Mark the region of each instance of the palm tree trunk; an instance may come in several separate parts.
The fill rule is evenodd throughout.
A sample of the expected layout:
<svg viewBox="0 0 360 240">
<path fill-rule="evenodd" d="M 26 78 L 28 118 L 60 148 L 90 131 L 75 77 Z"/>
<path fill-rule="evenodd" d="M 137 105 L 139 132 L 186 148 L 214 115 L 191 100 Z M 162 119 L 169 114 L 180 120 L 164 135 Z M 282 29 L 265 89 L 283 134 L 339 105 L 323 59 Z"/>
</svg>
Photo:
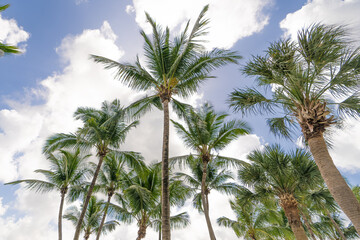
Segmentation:
<svg viewBox="0 0 360 240">
<path fill-rule="evenodd" d="M 102 229 L 103 228 L 107 213 L 108 209 L 112 196 L 112 194 L 108 194 L 108 199 L 105 207 L 104 212 L 101 223 L 98 230 L 96 238 L 96 240 L 99 240 L 100 238 L 101 233 Z"/>
<path fill-rule="evenodd" d="M 336 230 L 340 236 L 342 240 L 347 240 L 347 239 L 344 235 L 342 230 L 341 230 L 339 226 L 332 217 L 329 211 L 326 208 L 326 211 L 327 215 L 334 226 Z"/>
<path fill-rule="evenodd" d="M 209 210 L 208 197 L 206 191 L 206 186 L 207 168 L 207 162 L 205 159 L 203 162 L 203 171 L 201 187 L 201 195 L 203 208 L 206 221 L 210 237 L 211 240 L 216 240 L 216 239 L 211 223 L 209 214 Z"/>
<path fill-rule="evenodd" d="M 297 206 L 298 204 L 296 200 L 292 194 L 286 193 L 279 196 L 280 200 L 280 204 L 283 209 L 288 220 L 290 226 L 295 236 L 296 240 L 308 240 L 306 233 L 301 223 L 299 211 Z"/>
<path fill-rule="evenodd" d="M 145 238 L 146 234 L 147 224 L 147 218 L 146 214 L 143 214 L 142 218 L 140 220 L 139 226 L 138 235 L 136 239 L 136 240 L 140 240 L 144 238 Z"/>
<path fill-rule="evenodd" d="M 315 234 L 314 233 L 312 229 L 308 219 L 305 213 L 301 213 L 303 219 L 307 229 L 308 229 L 309 232 L 312 239 L 315 240 L 316 240 Z"/>
<path fill-rule="evenodd" d="M 96 180 L 100 170 L 103 160 L 106 155 L 107 154 L 99 154 L 99 161 L 96 169 L 90 186 L 85 200 L 83 204 L 83 206 L 81 214 L 77 223 L 76 229 L 73 240 L 79 240 L 82 223 L 85 216 L 86 211 L 93 191 L 94 185 L 95 187 Z"/>
<path fill-rule="evenodd" d="M 330 192 L 342 210 L 347 216 L 355 227 L 356 231 L 360 234 L 360 205 L 355 196 L 346 182 L 334 164 L 332 159 L 329 153 L 325 142 L 322 134 L 319 136 L 308 139 L 308 143 L 311 152 L 322 176 Z"/>
<path fill-rule="evenodd" d="M 168 105 L 170 100 L 166 99 L 163 101 L 164 121 L 163 138 L 162 161 L 162 202 L 161 200 L 162 208 L 162 215 L 161 219 L 162 223 L 162 240 L 171 240 L 170 225 L 170 211 L 169 188 L 169 164 L 168 160 L 169 156 L 169 107 Z"/>
<path fill-rule="evenodd" d="M 61 200 L 59 209 L 58 220 L 58 239 L 61 240 L 62 240 L 62 215 L 64 202 L 65 194 L 66 194 L 61 188 Z"/>
</svg>

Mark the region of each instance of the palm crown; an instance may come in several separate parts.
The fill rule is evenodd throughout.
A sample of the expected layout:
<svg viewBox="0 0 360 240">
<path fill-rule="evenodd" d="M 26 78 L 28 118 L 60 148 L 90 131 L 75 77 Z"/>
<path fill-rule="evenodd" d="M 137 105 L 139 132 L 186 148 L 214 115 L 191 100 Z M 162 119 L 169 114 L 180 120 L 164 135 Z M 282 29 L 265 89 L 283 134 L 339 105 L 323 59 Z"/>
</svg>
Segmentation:
<svg viewBox="0 0 360 240">
<path fill-rule="evenodd" d="M 236 111 L 260 113 L 274 113 L 275 108 L 282 108 L 284 116 L 268 119 L 268 123 L 273 133 L 288 137 L 292 134 L 288 127 L 294 126 L 294 119 L 299 122 L 306 139 L 315 134 L 323 133 L 326 127 L 347 116 L 356 117 L 360 115 L 359 81 L 360 73 L 360 55 L 359 49 L 352 50 L 348 46 L 348 42 L 345 37 L 345 32 L 342 27 L 338 27 L 316 24 L 311 27 L 299 32 L 297 42 L 289 40 L 281 40 L 270 45 L 265 56 L 256 56 L 244 66 L 244 73 L 250 76 L 256 76 L 259 86 L 271 86 L 272 93 L 270 98 L 253 88 L 234 91 L 230 96 L 230 104 Z"/>
</svg>

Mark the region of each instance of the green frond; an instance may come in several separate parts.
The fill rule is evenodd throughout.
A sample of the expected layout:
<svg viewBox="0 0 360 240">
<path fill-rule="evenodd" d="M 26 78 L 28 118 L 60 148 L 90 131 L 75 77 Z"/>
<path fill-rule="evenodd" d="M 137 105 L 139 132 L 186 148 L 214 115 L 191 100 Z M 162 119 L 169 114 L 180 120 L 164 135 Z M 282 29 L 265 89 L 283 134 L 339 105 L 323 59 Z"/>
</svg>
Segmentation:
<svg viewBox="0 0 360 240">
<path fill-rule="evenodd" d="M 338 113 L 342 118 L 346 118 L 348 116 L 355 118 L 359 118 L 360 116 L 360 95 L 359 93 L 355 93 L 347 98 L 341 102 L 337 104 L 338 108 Z"/>
<path fill-rule="evenodd" d="M 294 129 L 297 125 L 297 123 L 295 119 L 291 117 L 287 116 L 282 117 L 268 118 L 266 121 L 268 126 L 271 132 L 276 136 L 283 137 L 287 139 L 293 139 L 294 135 L 295 134 Z"/>
<path fill-rule="evenodd" d="M 269 99 L 255 89 L 247 88 L 245 89 L 237 89 L 230 94 L 228 102 L 229 102 L 230 106 L 235 112 L 239 112 L 239 110 L 242 114 L 251 113 L 256 114 L 260 114 L 273 113 L 276 106 L 272 99 Z"/>
<path fill-rule="evenodd" d="M 50 182 L 34 179 L 28 179 L 24 180 L 20 180 L 7 183 L 4 184 L 7 185 L 13 185 L 22 183 L 26 183 L 25 187 L 36 192 L 41 193 L 46 193 L 58 188 L 55 184 Z"/>
<path fill-rule="evenodd" d="M 56 150 L 63 148 L 69 148 L 74 147 L 77 145 L 78 141 L 77 137 L 75 134 L 71 133 L 69 134 L 59 133 L 51 136 L 47 139 L 43 148 L 43 152 L 46 153 L 50 153 Z"/>
<path fill-rule="evenodd" d="M 133 117 L 133 118 L 137 118 L 143 115 L 152 110 L 153 106 L 154 107 L 158 109 L 163 110 L 163 109 L 160 97 L 157 95 L 153 95 L 151 96 L 147 96 L 141 99 L 136 101 L 129 105 L 126 109 L 129 113 L 129 115 Z"/>
</svg>

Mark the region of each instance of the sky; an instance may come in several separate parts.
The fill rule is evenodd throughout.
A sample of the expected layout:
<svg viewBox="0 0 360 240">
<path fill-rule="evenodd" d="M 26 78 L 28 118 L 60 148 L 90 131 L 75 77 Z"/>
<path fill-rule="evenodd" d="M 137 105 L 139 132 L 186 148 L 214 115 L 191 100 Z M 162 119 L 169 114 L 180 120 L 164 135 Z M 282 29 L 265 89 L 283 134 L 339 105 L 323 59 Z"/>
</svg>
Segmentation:
<svg viewBox="0 0 360 240">
<path fill-rule="evenodd" d="M 234 50 L 244 57 L 239 65 L 230 65 L 213 72 L 218 78 L 208 80 L 195 95 L 185 101 L 197 106 L 205 102 L 211 102 L 217 111 L 230 111 L 225 101 L 232 89 L 253 85 L 253 80 L 243 75 L 239 69 L 253 55 L 262 54 L 271 42 L 287 37 L 294 38 L 298 30 L 315 22 L 347 25 L 355 44 L 360 40 L 360 0 L 310 0 L 306 1 L 270 0 L 181 0 L 117 0 L 81 0 L 41 1 L 1 0 L 0 5 L 11 3 L 10 8 L 0 14 L 0 41 L 19 46 L 24 54 L 0 57 L 0 240 L 21 240 L 30 238 L 39 240 L 56 239 L 57 214 L 60 197 L 56 192 L 42 195 L 27 190 L 21 186 L 4 186 L 3 183 L 19 179 L 38 178 L 34 170 L 48 168 L 47 162 L 41 152 L 45 139 L 53 133 L 74 131 L 81 125 L 71 117 L 78 106 L 100 107 L 103 101 L 118 98 L 125 106 L 147 94 L 133 91 L 114 79 L 114 73 L 91 61 L 88 54 L 100 55 L 122 62 L 134 62 L 136 55 L 143 57 L 143 42 L 138 30 L 150 33 L 149 25 L 145 21 L 145 10 L 160 24 L 169 27 L 173 34 L 180 32 L 186 20 L 195 19 L 205 4 L 211 5 L 206 16 L 211 19 L 207 46 Z M 351 185 L 360 184 L 360 144 L 360 125 L 358 121 L 349 119 L 347 128 L 334 136 L 334 147 L 330 152 L 337 166 Z M 142 118 L 139 126 L 129 134 L 123 149 L 141 152 L 148 163 L 161 159 L 162 113 L 155 110 Z M 222 155 L 244 159 L 249 152 L 266 144 L 280 143 L 288 149 L 295 148 L 295 143 L 275 138 L 269 132 L 263 116 L 242 117 L 239 113 L 231 116 L 248 121 L 253 129 L 253 134 L 239 138 L 223 151 Z M 199 214 L 188 205 L 182 209 L 173 209 L 172 213 L 188 210 L 191 216 L 191 226 L 183 230 L 173 231 L 172 236 L 173 240 L 187 239 L 208 240 L 204 216 Z M 210 214 L 218 239 L 236 239 L 232 231 L 216 225 L 215 220 L 223 215 L 232 217 L 227 198 L 214 192 L 210 196 Z M 122 225 L 103 239 L 135 239 L 137 230 L 135 225 Z M 185 148 L 171 127 L 170 156 L 189 154 L 190 150 Z M 69 222 L 64 221 L 64 239 L 71 239 L 74 229 Z M 149 229 L 145 239 L 156 239 L 156 233 Z"/>
</svg>

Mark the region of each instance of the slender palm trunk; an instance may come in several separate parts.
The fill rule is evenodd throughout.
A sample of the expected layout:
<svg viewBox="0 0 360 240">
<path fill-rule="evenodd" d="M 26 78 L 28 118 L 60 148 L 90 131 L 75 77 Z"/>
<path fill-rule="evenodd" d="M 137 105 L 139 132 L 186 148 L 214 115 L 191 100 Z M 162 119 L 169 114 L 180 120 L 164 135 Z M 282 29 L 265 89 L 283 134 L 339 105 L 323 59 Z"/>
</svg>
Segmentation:
<svg viewBox="0 0 360 240">
<path fill-rule="evenodd" d="M 319 136 L 308 139 L 308 143 L 311 152 L 322 176 L 330 192 L 340 207 L 350 220 L 354 226 L 357 232 L 360 234 L 360 205 L 355 196 L 334 164 L 332 159 L 329 153 L 325 142 L 322 134 Z"/>
<path fill-rule="evenodd" d="M 288 220 L 290 226 L 295 236 L 296 240 L 308 240 L 306 233 L 301 223 L 299 211 L 297 206 L 298 204 L 296 200 L 292 194 L 291 194 L 286 193 L 279 196 L 280 200 L 280 204 L 283 209 Z"/>
<path fill-rule="evenodd" d="M 66 193 L 67 192 L 62 189 L 61 190 L 61 198 L 59 210 L 58 219 L 58 239 L 61 240 L 62 240 L 62 216 L 64 201 L 65 195 Z"/>
<path fill-rule="evenodd" d="M 302 213 L 301 212 L 302 218 L 304 221 L 306 227 L 309 232 L 312 239 L 315 240 L 316 240 L 315 234 L 314 233 L 312 229 L 309 221 L 306 215 L 306 213 Z"/>
<path fill-rule="evenodd" d="M 85 216 L 86 211 L 96 182 L 97 177 L 99 173 L 103 160 L 106 155 L 107 154 L 100 154 L 99 157 L 99 161 L 95 172 L 90 186 L 85 200 L 83 204 L 83 206 L 81 214 L 77 223 L 76 229 L 73 240 L 79 240 L 82 223 Z"/>
<path fill-rule="evenodd" d="M 162 199 L 161 203 L 162 205 L 162 215 L 161 219 L 162 223 L 162 240 L 171 240 L 170 225 L 170 211 L 169 188 L 169 164 L 168 160 L 169 154 L 169 107 L 168 105 L 170 100 L 166 99 L 163 101 L 164 121 L 163 138 L 162 161 Z"/>
<path fill-rule="evenodd" d="M 96 238 L 96 240 L 99 240 L 100 238 L 101 233 L 102 229 L 103 228 L 107 213 L 109 206 L 112 196 L 112 194 L 108 194 L 108 199 L 105 207 L 104 212 L 101 223 L 98 230 Z"/>
<path fill-rule="evenodd" d="M 208 197 L 206 191 L 206 186 L 207 168 L 207 160 L 203 161 L 203 171 L 201 187 L 201 195 L 203 208 L 206 221 L 210 237 L 211 240 L 216 240 L 216 239 L 211 223 L 209 214 L 209 210 Z"/>
<path fill-rule="evenodd" d="M 329 211 L 326 208 L 326 211 L 327 215 L 334 226 L 336 230 L 340 236 L 342 240 L 347 240 L 347 239 L 344 235 L 342 230 L 341 230 L 339 226 L 332 217 Z"/>
</svg>

